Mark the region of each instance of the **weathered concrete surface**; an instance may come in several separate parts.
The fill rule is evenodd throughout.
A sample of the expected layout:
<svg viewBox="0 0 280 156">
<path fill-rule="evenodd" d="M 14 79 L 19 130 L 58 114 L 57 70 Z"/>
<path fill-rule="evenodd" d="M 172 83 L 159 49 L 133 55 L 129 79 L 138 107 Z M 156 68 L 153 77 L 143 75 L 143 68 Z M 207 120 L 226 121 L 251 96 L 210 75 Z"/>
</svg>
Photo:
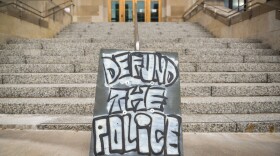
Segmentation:
<svg viewBox="0 0 280 156">
<path fill-rule="evenodd" d="M 19 130 L 0 130 L 0 150 L 1 156 L 18 156 L 16 155 L 25 156 L 59 156 L 87 156 L 90 142 L 90 132 L 78 131 L 80 132 L 72 131 L 35 131 L 27 130 L 29 131 Z M 251 156 L 273 156 L 280 155 L 280 133 L 273 134 L 265 133 L 259 134 L 245 133 L 241 134 L 219 133 L 184 133 L 184 152 L 185 156 L 244 156 L 242 155 Z"/>
</svg>

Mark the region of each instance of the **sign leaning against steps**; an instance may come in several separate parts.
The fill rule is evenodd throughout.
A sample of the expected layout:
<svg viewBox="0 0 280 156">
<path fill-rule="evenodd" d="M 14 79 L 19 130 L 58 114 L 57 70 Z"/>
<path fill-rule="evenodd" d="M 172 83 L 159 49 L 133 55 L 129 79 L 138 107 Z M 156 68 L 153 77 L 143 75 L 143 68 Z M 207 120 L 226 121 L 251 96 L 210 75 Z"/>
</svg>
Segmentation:
<svg viewBox="0 0 280 156">
<path fill-rule="evenodd" d="M 126 155 L 131 156 L 144 155 L 183 156 L 182 145 L 183 147 L 182 137 L 180 103 L 180 83 L 179 76 L 178 57 L 177 53 L 159 52 L 140 52 L 116 50 L 110 50 L 102 49 L 100 54 L 96 93 L 95 101 L 94 116 L 92 124 L 92 134 L 90 152 L 90 156 L 109 155 Z"/>
</svg>

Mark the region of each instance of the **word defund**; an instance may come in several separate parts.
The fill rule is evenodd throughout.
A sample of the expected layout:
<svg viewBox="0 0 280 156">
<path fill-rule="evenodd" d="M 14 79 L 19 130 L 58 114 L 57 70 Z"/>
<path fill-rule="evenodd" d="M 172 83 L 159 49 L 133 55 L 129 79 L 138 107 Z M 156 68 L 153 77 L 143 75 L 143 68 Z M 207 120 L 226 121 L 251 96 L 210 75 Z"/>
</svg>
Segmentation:
<svg viewBox="0 0 280 156">
<path fill-rule="evenodd" d="M 104 71 L 107 84 L 112 84 L 118 81 L 127 77 L 132 77 L 136 79 L 140 79 L 142 82 L 146 83 L 153 82 L 157 82 L 159 85 L 164 84 L 165 86 L 169 86 L 173 84 L 177 80 L 179 76 L 179 72 L 175 62 L 171 59 L 166 56 L 164 56 L 159 53 L 144 53 L 136 52 L 132 53 L 128 52 L 123 52 L 125 53 L 105 55 L 107 54 L 102 55 Z"/>
</svg>

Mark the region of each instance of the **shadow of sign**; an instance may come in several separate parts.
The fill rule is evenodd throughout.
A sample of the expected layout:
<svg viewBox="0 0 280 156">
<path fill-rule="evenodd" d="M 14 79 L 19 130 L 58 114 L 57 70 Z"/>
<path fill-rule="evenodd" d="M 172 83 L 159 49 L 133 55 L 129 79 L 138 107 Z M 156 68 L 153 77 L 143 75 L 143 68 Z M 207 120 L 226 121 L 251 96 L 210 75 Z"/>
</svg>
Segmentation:
<svg viewBox="0 0 280 156">
<path fill-rule="evenodd" d="M 182 122 L 180 108 L 180 85 L 179 76 L 178 57 L 177 53 L 172 53 L 164 52 L 160 53 L 156 52 L 139 52 L 115 50 L 101 50 L 99 62 L 99 66 L 95 101 L 94 118 L 92 124 L 92 136 L 90 154 L 91 156 L 104 155 L 129 155 L 133 156 L 140 155 L 158 155 L 179 156 L 183 155 L 182 144 L 182 133 L 181 124 Z"/>
</svg>

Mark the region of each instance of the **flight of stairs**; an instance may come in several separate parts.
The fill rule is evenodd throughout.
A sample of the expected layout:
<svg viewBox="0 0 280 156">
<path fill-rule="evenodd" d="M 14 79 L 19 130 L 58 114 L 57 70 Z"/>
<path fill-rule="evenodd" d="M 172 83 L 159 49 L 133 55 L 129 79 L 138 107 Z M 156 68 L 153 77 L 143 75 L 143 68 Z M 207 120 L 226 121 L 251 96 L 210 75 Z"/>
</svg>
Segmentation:
<svg viewBox="0 0 280 156">
<path fill-rule="evenodd" d="M 181 98 L 181 105 L 183 117 L 183 132 L 280 132 L 280 60 L 279 51 L 272 50 L 269 46 L 253 39 L 243 39 L 215 38 L 198 24 L 185 22 L 183 23 L 139 23 L 139 29 L 142 51 L 153 51 L 178 52 L 180 60 Z M 0 45 L 0 128 L 25 129 L 72 130 L 91 130 L 92 115 L 94 104 L 95 91 L 99 54 L 101 48 L 133 50 L 133 23 L 84 23 L 82 24 L 72 24 L 52 39 L 15 39 L 7 41 L 7 44 Z"/>
</svg>

